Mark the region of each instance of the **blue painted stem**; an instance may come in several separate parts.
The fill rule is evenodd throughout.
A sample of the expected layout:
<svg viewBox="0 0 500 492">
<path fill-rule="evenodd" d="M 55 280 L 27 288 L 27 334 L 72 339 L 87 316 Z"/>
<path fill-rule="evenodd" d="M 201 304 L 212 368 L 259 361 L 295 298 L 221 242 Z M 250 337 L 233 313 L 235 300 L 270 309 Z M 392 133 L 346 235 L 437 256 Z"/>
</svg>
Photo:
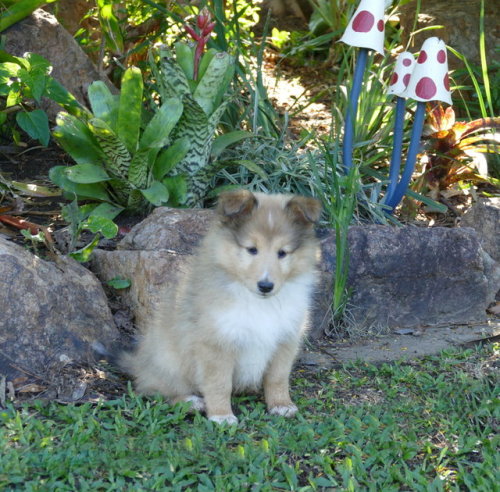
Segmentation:
<svg viewBox="0 0 500 492">
<path fill-rule="evenodd" d="M 396 187 L 392 195 L 386 203 L 391 207 L 391 211 L 393 211 L 405 194 L 412 176 L 414 170 L 417 154 L 420 147 L 420 143 L 425 116 L 425 102 L 418 101 L 412 129 L 411 138 L 404 170 L 400 181 Z"/>
<path fill-rule="evenodd" d="M 348 172 L 352 165 L 353 144 L 354 134 L 354 123 L 356 119 L 359 95 L 360 93 L 367 59 L 368 49 L 362 47 L 359 51 L 358 58 L 356 63 L 352 87 L 349 97 L 347 113 L 345 119 L 343 147 L 343 163 L 344 171 Z"/>
<path fill-rule="evenodd" d="M 396 102 L 394 130 L 393 135 L 393 148 L 391 158 L 389 176 L 389 184 L 386 192 L 385 201 L 387 203 L 389 202 L 394 192 L 398 182 L 401 162 L 402 152 L 403 132 L 406 103 L 406 99 L 397 96 Z"/>
</svg>

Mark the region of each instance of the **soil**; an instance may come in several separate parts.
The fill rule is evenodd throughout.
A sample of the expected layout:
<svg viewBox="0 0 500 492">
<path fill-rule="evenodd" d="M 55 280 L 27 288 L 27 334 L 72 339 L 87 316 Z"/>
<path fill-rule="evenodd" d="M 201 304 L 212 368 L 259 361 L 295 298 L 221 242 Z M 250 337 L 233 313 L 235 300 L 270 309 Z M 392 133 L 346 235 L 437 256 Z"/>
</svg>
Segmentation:
<svg viewBox="0 0 500 492">
<path fill-rule="evenodd" d="M 479 325 L 432 327 L 425 327 L 412 332 L 395 333 L 356 340 L 340 340 L 326 337 L 306 346 L 298 361 L 296 369 L 301 375 L 313 373 L 359 359 L 367 362 L 380 363 L 425 356 L 450 348 L 460 346 L 470 346 L 499 339 L 500 325 L 498 318 L 492 318 L 489 323 Z M 1 183 L 21 182 L 54 188 L 48 179 L 49 170 L 55 165 L 71 165 L 71 159 L 56 146 L 45 148 L 33 146 L 21 152 L 10 147 L 0 147 L 0 214 L 11 214 L 47 228 L 53 232 L 66 226 L 61 216 L 60 207 L 65 201 L 62 196 L 41 196 L 35 190 L 26 195 L 13 187 L 10 193 L 2 194 Z M 291 119 L 290 132 L 297 137 L 303 129 L 321 134 L 327 134 L 330 127 L 329 90 L 334 74 L 319 68 L 302 69 L 279 63 L 276 53 L 268 51 L 264 68 L 264 79 L 270 90 L 270 98 L 280 111 L 292 114 L 306 101 L 315 100 Z M 8 383 L 0 377 L 0 408 L 7 398 L 18 402 L 38 398 L 66 403 L 118 398 L 127 391 L 127 379 L 115 371 L 112 366 L 103 360 L 92 367 L 68 365 L 62 373 L 46 379 L 34 378 L 31 374 Z M 114 299 L 110 301 L 118 328 L 127 337 L 134 331 L 130 313 Z M 0 234 L 20 243 L 24 243 L 25 239 L 18 230 L 0 221 Z M 127 218 L 120 232 L 124 233 L 141 218 Z M 454 225 L 454 215 L 441 221 L 449 225 Z M 432 222 L 432 216 L 426 215 L 424 221 Z"/>
</svg>

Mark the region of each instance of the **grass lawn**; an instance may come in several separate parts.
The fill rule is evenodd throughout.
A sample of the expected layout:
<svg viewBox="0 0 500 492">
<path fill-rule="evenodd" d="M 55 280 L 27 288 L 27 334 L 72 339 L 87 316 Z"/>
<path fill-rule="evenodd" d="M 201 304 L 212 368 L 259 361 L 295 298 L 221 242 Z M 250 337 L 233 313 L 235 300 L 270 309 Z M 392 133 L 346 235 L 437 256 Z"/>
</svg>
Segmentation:
<svg viewBox="0 0 500 492">
<path fill-rule="evenodd" d="M 453 490 L 500 491 L 498 376 L 498 345 L 490 345 L 480 349 L 445 352 L 437 357 L 376 367 L 362 363 L 351 364 L 339 369 L 311 372 L 300 368 L 294 372 L 293 391 L 301 415 L 291 419 L 267 416 L 261 396 L 237 398 L 234 405 L 240 420 L 237 426 L 217 426 L 198 414 L 189 415 L 183 405 L 172 407 L 161 400 L 137 397 L 130 392 L 117 400 L 77 405 L 31 402 L 17 408 L 10 406 L 0 410 L 0 490 L 47 491 L 64 490 L 161 490 L 238 491 L 242 490 L 427 491 Z"/>
</svg>

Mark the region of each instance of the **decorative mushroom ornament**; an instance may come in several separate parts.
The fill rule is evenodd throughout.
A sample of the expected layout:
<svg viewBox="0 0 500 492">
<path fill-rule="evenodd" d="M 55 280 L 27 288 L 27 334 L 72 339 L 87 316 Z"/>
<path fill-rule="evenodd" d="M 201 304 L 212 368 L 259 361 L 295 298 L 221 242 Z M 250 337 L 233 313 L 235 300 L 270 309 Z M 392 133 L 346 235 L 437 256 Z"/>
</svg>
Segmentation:
<svg viewBox="0 0 500 492">
<path fill-rule="evenodd" d="M 354 133 L 354 122 L 356 118 L 358 102 L 360 92 L 367 59 L 368 50 L 371 49 L 383 55 L 384 45 L 385 23 L 384 16 L 385 0 L 361 0 L 343 35 L 340 40 L 348 45 L 361 48 L 359 52 L 354 73 L 353 82 L 349 98 L 349 104 L 345 119 L 343 149 L 343 167 L 346 172 L 352 167 L 352 156 Z"/>
<path fill-rule="evenodd" d="M 400 95 L 406 90 L 408 85 L 416 62 L 413 54 L 409 52 L 402 52 L 397 57 L 394 71 L 390 80 L 389 88 L 386 94 L 397 95 L 394 121 L 393 146 L 391 157 L 389 177 L 389 183 L 385 198 L 386 203 L 389 200 L 395 189 L 398 181 L 401 162 L 403 134 L 404 121 L 406 105 L 406 99 Z"/>
<path fill-rule="evenodd" d="M 387 197 L 385 202 L 393 211 L 406 192 L 408 186 L 412 176 L 420 143 L 425 116 L 425 103 L 429 101 L 441 101 L 452 105 L 450 92 L 446 46 L 444 42 L 436 37 L 431 37 L 424 42 L 406 90 L 401 93 L 401 97 L 411 98 L 418 101 L 415 113 L 411 137 L 405 167 L 401 179 L 391 195 Z"/>
</svg>

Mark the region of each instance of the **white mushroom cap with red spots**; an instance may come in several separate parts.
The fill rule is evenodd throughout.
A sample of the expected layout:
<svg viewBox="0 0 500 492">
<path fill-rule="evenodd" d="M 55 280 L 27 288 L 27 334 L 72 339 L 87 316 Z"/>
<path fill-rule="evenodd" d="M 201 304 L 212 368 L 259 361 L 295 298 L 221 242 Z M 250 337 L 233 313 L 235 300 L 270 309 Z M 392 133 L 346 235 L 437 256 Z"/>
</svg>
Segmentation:
<svg viewBox="0 0 500 492">
<path fill-rule="evenodd" d="M 384 14 L 385 0 L 361 0 L 359 5 L 348 25 L 340 41 L 352 46 L 371 49 L 383 55 L 384 47 L 384 41 L 385 25 Z"/>
<path fill-rule="evenodd" d="M 426 40 L 422 46 L 421 50 L 407 88 L 401 96 L 424 102 L 429 101 L 441 101 L 451 105 L 452 103 L 449 84 L 447 54 L 445 42 L 436 37 L 431 37 Z"/>
<path fill-rule="evenodd" d="M 411 75 L 415 66 L 416 62 L 413 54 L 409 52 L 401 52 L 397 58 L 394 71 L 390 80 L 390 84 L 386 94 L 393 94 L 400 96 L 406 89 L 410 81 Z"/>
</svg>

